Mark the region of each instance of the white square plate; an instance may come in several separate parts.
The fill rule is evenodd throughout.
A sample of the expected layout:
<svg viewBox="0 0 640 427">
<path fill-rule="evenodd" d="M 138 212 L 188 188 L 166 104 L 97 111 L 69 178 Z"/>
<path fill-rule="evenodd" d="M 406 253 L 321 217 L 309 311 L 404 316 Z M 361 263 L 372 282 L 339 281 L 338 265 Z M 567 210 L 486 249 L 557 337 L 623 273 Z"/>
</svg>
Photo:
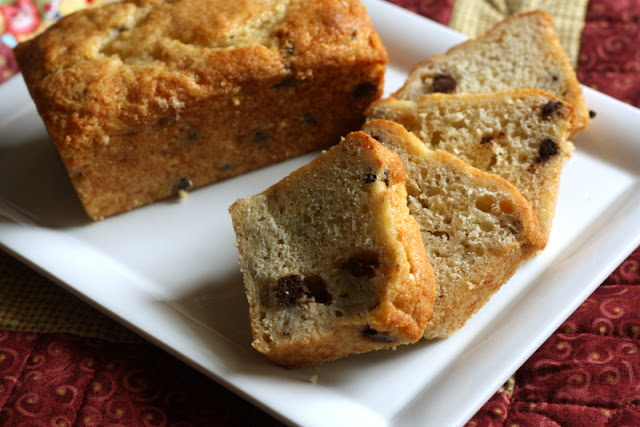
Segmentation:
<svg viewBox="0 0 640 427">
<path fill-rule="evenodd" d="M 577 149 L 564 172 L 553 233 L 546 251 L 526 264 L 463 329 L 448 339 L 346 358 L 319 368 L 288 371 L 271 364 L 251 349 L 247 307 L 233 243 L 234 236 L 227 208 L 237 198 L 257 193 L 317 155 L 311 154 L 195 191 L 182 202 L 165 201 L 96 223 L 87 221 L 20 76 L 0 87 L 0 246 L 137 332 L 288 423 L 321 426 L 462 425 L 640 242 L 640 111 L 594 91 L 584 89 L 589 107 L 597 112 L 591 128 L 575 141 Z M 386 94 L 400 86 L 410 68 L 421 59 L 442 52 L 465 37 L 431 21 L 383 1 L 366 0 L 367 9 L 391 56 L 386 82 Z M 314 385 L 310 378 L 317 372 L 319 380 Z"/>
</svg>

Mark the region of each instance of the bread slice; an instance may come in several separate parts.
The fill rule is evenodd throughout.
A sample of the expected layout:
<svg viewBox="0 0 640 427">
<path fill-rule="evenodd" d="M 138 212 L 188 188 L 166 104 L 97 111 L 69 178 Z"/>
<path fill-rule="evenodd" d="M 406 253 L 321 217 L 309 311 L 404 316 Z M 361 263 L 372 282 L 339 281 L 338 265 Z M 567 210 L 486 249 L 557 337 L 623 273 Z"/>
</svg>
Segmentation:
<svg viewBox="0 0 640 427">
<path fill-rule="evenodd" d="M 557 197 L 563 166 L 573 150 L 573 144 L 568 140 L 573 114 L 572 107 L 549 94 L 538 90 L 521 89 L 503 92 L 483 94 L 432 94 L 421 97 L 417 102 L 386 99 L 371 106 L 366 114 L 371 118 L 380 118 L 398 122 L 421 139 L 428 148 L 447 151 L 479 169 L 496 174 L 513 184 L 529 202 L 535 211 L 544 236 L 548 239 L 552 227 Z"/>
<path fill-rule="evenodd" d="M 406 203 L 405 172 L 398 156 L 362 132 L 349 133 L 339 144 L 260 194 L 236 201 L 230 208 L 249 305 L 254 347 L 273 361 L 290 368 L 317 364 L 353 354 L 415 342 L 421 338 L 431 313 L 435 290 L 434 280 L 416 220 L 410 216 Z"/>
<path fill-rule="evenodd" d="M 412 134 L 397 123 L 383 120 L 374 120 L 365 124 L 362 130 L 397 152 L 403 161 L 407 175 L 408 204 L 411 214 L 417 219 L 436 280 L 437 291 L 433 315 L 423 335 L 429 339 L 447 337 L 464 325 L 515 272 L 520 265 L 543 247 L 544 241 L 533 211 L 528 203 L 513 186 L 503 179 L 475 168 L 446 152 L 429 150 Z"/>
<path fill-rule="evenodd" d="M 521 88 L 535 88 L 554 94 L 574 107 L 576 115 L 573 134 L 587 128 L 590 120 L 589 113 L 576 75 L 555 33 L 551 17 L 542 10 L 514 15 L 502 21 L 485 34 L 456 46 L 444 54 L 436 55 L 421 62 L 412 70 L 405 84 L 392 96 L 399 99 L 416 100 L 425 94 L 434 92 L 451 93 L 486 93 Z"/>
</svg>

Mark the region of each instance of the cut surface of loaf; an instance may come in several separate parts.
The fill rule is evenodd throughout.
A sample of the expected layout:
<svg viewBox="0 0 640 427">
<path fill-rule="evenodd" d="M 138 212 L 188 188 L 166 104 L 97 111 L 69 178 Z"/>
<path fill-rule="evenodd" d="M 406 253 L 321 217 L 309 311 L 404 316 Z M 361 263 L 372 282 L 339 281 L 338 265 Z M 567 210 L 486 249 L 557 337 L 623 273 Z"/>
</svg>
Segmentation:
<svg viewBox="0 0 640 427">
<path fill-rule="evenodd" d="M 428 58 L 416 65 L 410 73 L 406 83 L 392 96 L 399 99 L 416 100 L 425 94 L 434 92 L 445 93 L 481 93 L 523 88 L 535 88 L 551 93 L 573 106 L 576 114 L 573 133 L 586 129 L 590 121 L 589 112 L 574 70 L 556 35 L 551 17 L 544 11 L 535 11 L 510 16 L 483 35 L 455 46 L 445 53 Z"/>
<path fill-rule="evenodd" d="M 398 153 L 404 164 L 407 175 L 408 204 L 411 214 L 419 223 L 423 240 L 435 277 L 437 290 L 433 314 L 423 337 L 430 339 L 447 337 L 464 325 L 515 272 L 522 263 L 545 245 L 535 215 L 529 204 L 513 186 L 503 179 L 475 168 L 446 152 L 429 150 L 411 133 L 397 123 L 384 120 L 373 120 L 365 124 L 362 130 Z"/>
<path fill-rule="evenodd" d="M 573 150 L 573 144 L 568 140 L 573 114 L 572 107 L 549 94 L 538 90 L 523 89 L 487 94 L 432 94 L 421 97 L 416 102 L 397 100 L 391 98 L 378 101 L 367 110 L 367 117 L 391 120 L 399 123 L 415 135 L 430 149 L 446 151 L 477 168 L 498 175 L 513 184 L 529 202 L 535 211 L 544 236 L 548 239 L 552 226 L 563 167 Z"/>
<path fill-rule="evenodd" d="M 249 307 L 254 348 L 275 362 L 289 368 L 318 364 L 353 354 L 415 342 L 421 338 L 431 313 L 435 289 L 433 274 L 422 241 L 419 227 L 407 208 L 404 168 L 397 155 L 362 132 L 348 134 L 342 142 L 260 194 L 236 201 L 230 208 Z"/>
<path fill-rule="evenodd" d="M 358 0 L 128 0 L 69 14 L 36 38 L 16 46 L 15 55 L 32 97 L 69 174 L 78 196 L 90 218 L 98 219 L 313 150 L 336 144 L 341 136 L 362 126 L 366 106 L 381 95 L 387 55 L 362 5 Z"/>
</svg>

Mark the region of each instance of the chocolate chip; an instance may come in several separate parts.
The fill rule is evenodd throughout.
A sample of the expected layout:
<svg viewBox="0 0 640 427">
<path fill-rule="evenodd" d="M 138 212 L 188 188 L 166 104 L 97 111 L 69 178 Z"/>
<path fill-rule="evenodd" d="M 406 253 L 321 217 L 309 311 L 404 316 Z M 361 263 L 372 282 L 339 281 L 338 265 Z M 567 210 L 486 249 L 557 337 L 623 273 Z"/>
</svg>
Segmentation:
<svg viewBox="0 0 640 427">
<path fill-rule="evenodd" d="M 589 110 L 589 117 L 591 118 L 595 118 L 597 114 L 595 111 L 591 110 Z"/>
<path fill-rule="evenodd" d="M 364 254 L 363 256 L 349 258 L 347 261 L 343 262 L 341 266 L 343 270 L 355 277 L 360 278 L 373 279 L 376 275 L 379 263 L 375 256 L 373 255 Z"/>
<path fill-rule="evenodd" d="M 195 132 L 189 132 L 187 135 L 187 140 L 190 141 L 194 141 L 198 139 L 198 134 Z"/>
<path fill-rule="evenodd" d="M 353 40 L 357 38 L 357 30 L 355 30 L 351 33 L 350 38 L 352 40 Z"/>
<path fill-rule="evenodd" d="M 390 181 L 390 173 L 386 168 L 383 173 L 384 176 L 383 181 L 386 185 L 388 188 Z"/>
<path fill-rule="evenodd" d="M 542 111 L 542 116 L 543 120 L 547 120 L 551 118 L 551 116 L 562 108 L 563 104 L 561 101 L 557 100 L 550 100 L 543 106 Z"/>
<path fill-rule="evenodd" d="M 155 123 L 155 127 L 157 127 L 161 128 L 169 126 L 172 120 L 168 117 L 164 116 L 159 118 L 158 118 Z"/>
<path fill-rule="evenodd" d="M 268 139 L 269 135 L 267 132 L 263 131 L 259 131 L 254 133 L 253 138 L 253 142 L 256 144 L 261 144 L 265 142 Z"/>
<path fill-rule="evenodd" d="M 483 136 L 481 139 L 480 144 L 483 145 L 492 143 L 495 139 L 495 137 L 491 135 L 487 136 Z"/>
<path fill-rule="evenodd" d="M 182 177 L 174 183 L 172 188 L 172 192 L 177 193 L 177 192 L 187 190 L 193 186 L 193 184 L 192 180 L 187 177 Z"/>
<path fill-rule="evenodd" d="M 546 138 L 541 141 L 539 150 L 539 154 L 535 160 L 535 163 L 542 163 L 548 160 L 559 153 L 559 147 L 555 141 L 550 138 Z"/>
<path fill-rule="evenodd" d="M 313 125 L 317 123 L 317 119 L 315 115 L 312 113 L 306 113 L 308 114 L 304 114 L 301 118 L 301 121 L 305 124 L 309 125 Z"/>
<path fill-rule="evenodd" d="M 325 282 L 320 276 L 312 274 L 313 275 L 306 276 L 304 279 L 309 291 L 309 295 L 314 299 L 316 303 L 327 305 L 332 304 L 332 295 L 328 291 L 327 286 Z"/>
<path fill-rule="evenodd" d="M 378 84 L 371 82 L 366 82 L 358 85 L 353 91 L 353 97 L 357 99 L 369 99 L 376 95 L 378 91 Z"/>
<path fill-rule="evenodd" d="M 367 327 L 363 332 L 364 336 L 374 341 L 376 341 L 386 343 L 390 343 L 394 342 L 394 340 L 385 334 L 369 327 Z"/>
<path fill-rule="evenodd" d="M 283 307 L 287 307 L 295 305 L 297 301 L 305 296 L 309 297 L 311 294 L 306 282 L 301 275 L 294 274 L 288 276 L 280 277 L 277 281 L 274 290 L 274 295 L 279 305 Z"/>
<path fill-rule="evenodd" d="M 439 73 L 433 78 L 432 89 L 433 92 L 444 93 L 452 93 L 456 90 L 457 83 L 456 79 L 450 75 L 445 73 Z"/>
<path fill-rule="evenodd" d="M 297 86 L 300 82 L 295 78 L 293 74 L 289 74 L 284 77 L 277 83 L 272 87 L 290 87 Z"/>
<path fill-rule="evenodd" d="M 283 307 L 293 306 L 305 297 L 309 299 L 313 299 L 316 303 L 328 305 L 333 301 L 332 295 L 328 292 L 326 284 L 320 276 L 316 275 L 311 275 L 304 277 L 298 274 L 292 274 L 292 275 L 281 277 L 277 280 L 274 290 L 274 295 L 279 305 Z"/>
<path fill-rule="evenodd" d="M 378 176 L 374 173 L 367 173 L 365 176 L 365 183 L 369 184 L 375 182 L 378 178 Z M 390 174 L 389 170 L 385 169 L 383 172 L 382 182 L 383 181 L 388 187 L 390 183 Z"/>
</svg>

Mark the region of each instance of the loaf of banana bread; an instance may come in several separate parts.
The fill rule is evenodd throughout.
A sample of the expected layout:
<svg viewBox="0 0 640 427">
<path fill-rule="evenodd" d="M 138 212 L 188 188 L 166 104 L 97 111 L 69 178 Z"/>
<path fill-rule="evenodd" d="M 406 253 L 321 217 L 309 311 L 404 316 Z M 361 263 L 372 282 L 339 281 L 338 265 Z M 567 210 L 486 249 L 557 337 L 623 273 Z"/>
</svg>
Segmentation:
<svg viewBox="0 0 640 427">
<path fill-rule="evenodd" d="M 381 94 L 387 54 L 369 20 L 363 5 L 357 0 L 128 0 L 82 11 L 67 16 L 39 36 L 16 46 L 15 55 L 29 90 L 88 216 L 95 220 L 301 154 L 337 143 L 342 135 L 361 127 L 364 109 Z"/>
</svg>

